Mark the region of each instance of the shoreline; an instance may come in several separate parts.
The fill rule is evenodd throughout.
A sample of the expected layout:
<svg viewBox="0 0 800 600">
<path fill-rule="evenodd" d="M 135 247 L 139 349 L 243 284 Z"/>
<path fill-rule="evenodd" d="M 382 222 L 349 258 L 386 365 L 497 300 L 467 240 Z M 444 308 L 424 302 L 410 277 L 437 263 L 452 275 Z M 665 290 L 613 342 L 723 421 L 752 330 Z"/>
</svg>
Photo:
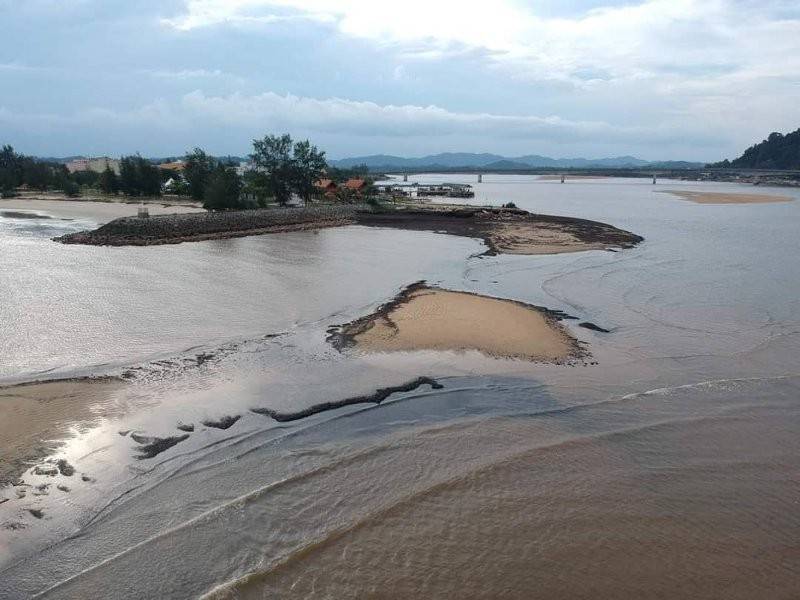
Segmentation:
<svg viewBox="0 0 800 600">
<path fill-rule="evenodd" d="M 353 225 L 433 232 L 482 239 L 488 249 L 485 254 L 548 254 L 617 248 L 630 248 L 643 241 L 642 237 L 604 223 L 576 218 L 534 214 L 518 209 L 456 205 L 442 205 L 374 208 L 366 205 L 325 205 L 306 207 L 155 216 L 145 219 L 126 217 L 112 221 L 92 231 L 85 231 L 54 238 L 58 242 L 68 244 L 117 246 L 142 246 L 201 241 Z"/>
</svg>

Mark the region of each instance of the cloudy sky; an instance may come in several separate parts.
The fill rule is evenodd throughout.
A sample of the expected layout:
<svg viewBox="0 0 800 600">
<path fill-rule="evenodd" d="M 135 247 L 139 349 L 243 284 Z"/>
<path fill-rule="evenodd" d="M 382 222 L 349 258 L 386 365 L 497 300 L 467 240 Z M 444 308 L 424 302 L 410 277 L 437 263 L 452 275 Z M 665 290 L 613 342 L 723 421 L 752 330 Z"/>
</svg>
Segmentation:
<svg viewBox="0 0 800 600">
<path fill-rule="evenodd" d="M 252 138 L 285 131 L 313 141 L 333 158 L 376 153 L 414 156 L 445 151 L 462 151 L 594 157 L 631 154 L 647 159 L 715 160 L 733 155 L 772 132 L 800 128 L 800 2 L 796 0 L 493 0 L 485 2 L 458 0 L 165 0 L 0 0 L 0 143 L 11 143 L 21 152 L 42 155 L 141 153 L 150 156 L 177 155 L 198 144 L 214 154 L 247 154 Z"/>
</svg>

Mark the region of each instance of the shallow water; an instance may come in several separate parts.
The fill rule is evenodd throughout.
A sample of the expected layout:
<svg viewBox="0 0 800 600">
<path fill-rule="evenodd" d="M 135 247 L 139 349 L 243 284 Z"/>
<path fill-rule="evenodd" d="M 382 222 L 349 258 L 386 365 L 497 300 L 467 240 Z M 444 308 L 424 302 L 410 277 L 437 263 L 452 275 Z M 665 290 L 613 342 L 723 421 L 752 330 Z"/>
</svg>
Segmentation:
<svg viewBox="0 0 800 600">
<path fill-rule="evenodd" d="M 635 180 L 544 182 L 530 177 L 486 175 L 474 202 L 512 202 L 531 211 L 598 219 L 645 236 L 646 242 L 632 250 L 535 257 L 480 257 L 481 242 L 442 235 L 358 227 L 149 248 L 95 248 L 52 244 L 53 230 L 82 229 L 87 223 L 0 218 L 0 376 L 12 381 L 43 373 L 69 374 L 134 368 L 131 384 L 110 401 L 126 409 L 73 436 L 61 453 L 94 481 L 74 484 L 70 493 L 0 504 L 0 522 L 25 524 L 24 530 L 0 529 L 0 597 L 21 598 L 47 589 L 46 597 L 194 597 L 214 590 L 239 597 L 594 597 L 793 598 L 800 595 L 799 443 L 800 341 L 800 203 L 718 206 L 693 204 L 657 190 L 670 189 L 753 192 L 752 186 Z M 324 340 L 327 327 L 367 313 L 407 284 L 421 279 L 458 289 L 505 297 L 557 309 L 612 330 L 605 335 L 566 325 L 589 346 L 597 366 L 534 365 L 467 354 L 427 352 L 369 356 L 336 353 Z M 435 377 L 445 386 L 395 394 L 382 406 L 357 405 L 283 425 L 248 410 L 257 406 L 288 410 L 367 393 L 421 376 Z M 155 436 L 175 435 L 178 421 L 198 425 L 188 439 L 151 460 L 136 460 L 137 443 L 117 431 L 131 429 Z M 200 423 L 226 415 L 243 415 L 231 429 L 218 430 Z M 23 513 L 28 504 L 45 510 L 42 522 Z M 471 181 L 472 177 L 424 176 L 425 180 Z M 775 189 L 773 193 L 800 198 L 798 190 Z"/>
</svg>

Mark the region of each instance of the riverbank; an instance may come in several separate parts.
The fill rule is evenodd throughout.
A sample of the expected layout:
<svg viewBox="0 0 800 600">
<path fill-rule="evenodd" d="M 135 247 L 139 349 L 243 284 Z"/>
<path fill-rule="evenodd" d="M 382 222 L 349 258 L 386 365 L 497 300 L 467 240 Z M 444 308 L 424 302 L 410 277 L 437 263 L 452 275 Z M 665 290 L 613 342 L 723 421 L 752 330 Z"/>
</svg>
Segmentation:
<svg viewBox="0 0 800 600">
<path fill-rule="evenodd" d="M 560 315 L 542 308 L 516 301 L 433 287 L 420 282 L 405 288 L 396 298 L 380 307 L 372 314 L 330 330 L 329 341 L 338 349 L 351 348 L 367 352 L 385 352 L 431 350 L 460 352 L 474 350 L 495 358 L 508 358 L 560 364 L 584 357 L 588 354 L 560 323 Z"/>
<path fill-rule="evenodd" d="M 547 254 L 619 247 L 628 248 L 642 241 L 640 236 L 603 223 L 575 218 L 532 214 L 519 209 L 454 205 L 405 206 L 373 208 L 367 205 L 320 205 L 301 208 L 287 208 L 159 216 L 142 219 L 131 217 L 115 220 L 95 230 L 76 233 L 56 238 L 60 243 L 73 244 L 127 246 L 170 244 L 350 225 L 355 225 L 435 232 L 482 239 L 488 248 L 487 254 Z"/>
</svg>

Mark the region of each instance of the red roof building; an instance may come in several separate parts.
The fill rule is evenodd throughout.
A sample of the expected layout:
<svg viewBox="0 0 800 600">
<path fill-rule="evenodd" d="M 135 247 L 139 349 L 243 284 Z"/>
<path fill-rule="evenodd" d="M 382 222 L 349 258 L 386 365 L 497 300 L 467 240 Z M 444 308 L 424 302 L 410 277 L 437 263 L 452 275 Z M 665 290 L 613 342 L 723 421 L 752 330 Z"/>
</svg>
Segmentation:
<svg viewBox="0 0 800 600">
<path fill-rule="evenodd" d="M 360 193 L 366 188 L 366 181 L 363 179 L 357 178 L 353 178 L 345 182 L 344 187 L 353 192 Z"/>
</svg>

